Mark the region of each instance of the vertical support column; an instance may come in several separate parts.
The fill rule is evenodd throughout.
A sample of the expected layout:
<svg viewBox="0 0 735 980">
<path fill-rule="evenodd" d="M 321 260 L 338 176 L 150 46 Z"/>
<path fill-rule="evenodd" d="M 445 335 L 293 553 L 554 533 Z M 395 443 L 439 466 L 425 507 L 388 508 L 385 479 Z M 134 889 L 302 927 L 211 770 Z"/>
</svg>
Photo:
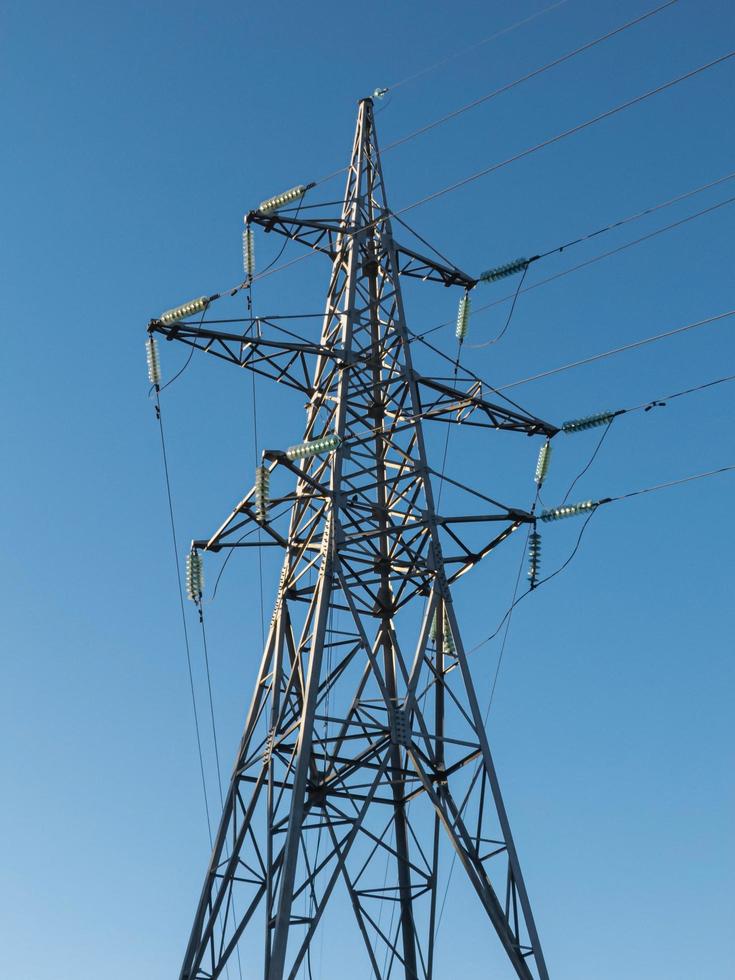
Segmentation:
<svg viewBox="0 0 735 980">
<path fill-rule="evenodd" d="M 318 694 L 329 610 L 333 588 L 336 529 L 338 522 L 333 503 L 327 505 L 323 553 L 323 558 L 315 618 L 310 647 L 306 688 L 298 738 L 288 827 L 278 888 L 278 906 L 265 976 L 267 980 L 282 980 L 285 969 L 296 867 L 304 817 L 306 784 L 311 761 L 315 707 Z M 344 276 L 342 338 L 345 357 L 349 356 L 352 338 L 355 290 L 359 266 L 360 234 L 345 234 L 341 240 L 339 253 L 335 259 L 325 315 L 325 330 L 334 317 L 334 301 L 340 276 Z M 363 103 L 358 118 L 351 166 L 348 173 L 343 222 L 346 227 L 355 228 L 360 213 L 365 152 L 365 107 Z M 338 386 L 335 431 L 343 438 L 349 385 L 349 368 L 344 367 Z M 330 486 L 333 501 L 341 487 L 341 457 L 337 450 L 332 467 Z"/>
<path fill-rule="evenodd" d="M 379 529 L 379 592 L 381 632 L 385 677 L 388 699 L 387 710 L 392 723 L 391 713 L 400 707 L 396 681 L 395 654 L 391 638 L 392 619 L 393 615 L 389 549 L 385 459 L 386 443 L 383 433 L 384 417 L 382 374 L 381 330 L 377 276 L 378 265 L 373 231 L 365 245 L 365 259 L 363 267 L 368 280 L 370 327 L 370 360 L 372 367 L 372 403 L 371 416 L 374 422 L 375 468 L 377 512 Z M 407 823 L 401 746 L 394 741 L 390 754 L 390 767 L 393 807 L 403 957 L 406 980 L 418 980 L 415 927 L 413 912 Z M 368 219 L 370 224 L 375 220 L 372 207 L 373 171 L 370 165 L 367 180 Z"/>
</svg>

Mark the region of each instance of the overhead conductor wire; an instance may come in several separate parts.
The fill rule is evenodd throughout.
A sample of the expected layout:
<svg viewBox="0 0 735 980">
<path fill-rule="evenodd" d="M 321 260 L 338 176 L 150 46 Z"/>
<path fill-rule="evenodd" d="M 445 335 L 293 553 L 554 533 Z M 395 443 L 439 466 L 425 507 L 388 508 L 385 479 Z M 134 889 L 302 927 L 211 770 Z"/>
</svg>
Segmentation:
<svg viewBox="0 0 735 980">
<path fill-rule="evenodd" d="M 413 131 L 385 145 L 380 152 L 384 154 L 465 113 L 560 65 L 582 53 L 642 22 L 675 4 L 677 0 L 668 1 L 619 26 L 579 46 L 573 50 L 507 83 L 480 97 L 473 100 Z M 534 19 L 533 16 L 517 23 L 511 28 L 483 40 L 465 50 L 470 50 Z M 342 167 L 318 179 L 315 183 L 318 186 L 347 171 L 350 167 Z M 388 91 L 392 92 L 401 85 L 425 72 L 420 72 L 401 82 L 388 86 Z M 451 57 L 424 71 L 434 70 Z M 538 13 L 551 11 L 552 7 Z"/>
<path fill-rule="evenodd" d="M 451 61 L 468 54 L 472 51 L 490 42 L 508 34 L 548 13 L 566 4 L 569 0 L 558 0 L 548 6 L 476 42 L 440 59 L 439 61 L 387 86 L 388 92 L 393 92 L 400 87 L 438 69 Z"/>
<path fill-rule="evenodd" d="M 668 1 L 645 12 L 641 15 L 583 44 L 561 56 L 466 104 L 404 136 L 399 138 L 382 148 L 383 153 L 402 145 L 427 132 L 471 110 L 556 67 L 589 50 L 674 5 L 679 0 L 666 0 Z"/>
<path fill-rule="evenodd" d="M 537 583 L 536 588 L 546 583 L 559 574 L 568 566 L 578 551 L 585 531 L 591 519 L 603 505 L 628 499 L 637 496 L 681 485 L 722 474 L 735 471 L 735 464 L 726 466 L 640 489 L 599 500 L 589 512 L 583 524 L 572 552 L 560 567 Z M 495 631 L 468 650 L 468 654 L 473 653 L 492 640 L 498 634 L 516 606 L 535 590 L 529 589 L 518 597 L 504 615 Z"/>
<path fill-rule="evenodd" d="M 206 785 L 200 727 L 197 709 L 190 648 L 183 593 L 178 560 L 178 545 L 175 525 L 170 478 L 160 402 L 160 391 L 164 389 L 156 385 L 156 401 L 155 406 L 160 432 L 163 462 L 177 580 L 190 688 L 200 770 L 210 848 L 214 847 L 210 810 Z M 199 610 L 211 724 L 215 757 L 220 803 L 224 808 L 224 801 L 215 717 L 208 650 L 202 605 L 200 601 Z M 239 976 L 242 980 L 242 966 L 238 947 L 237 954 Z M 234 918 L 236 914 L 233 901 L 232 912 Z M 229 978 L 229 965 L 224 968 Z"/>
<path fill-rule="evenodd" d="M 477 313 L 485 311 L 510 300 L 516 302 L 519 292 L 525 293 L 536 289 L 581 270 L 635 246 L 650 240 L 666 232 L 682 226 L 698 218 L 712 213 L 735 202 L 735 196 L 703 209 L 621 245 L 592 257 L 578 264 L 540 280 L 524 288 L 518 287 L 516 292 L 497 299 L 476 308 Z M 417 335 L 417 339 L 421 339 L 451 324 L 452 321 L 444 321 Z M 593 236 L 589 235 L 538 256 L 542 258 L 570 247 Z M 600 234 L 617 226 L 612 225 L 593 234 Z M 481 344 L 472 346 L 482 347 L 487 345 Z"/>
<path fill-rule="evenodd" d="M 735 49 L 725 54 L 620 104 L 592 117 L 488 167 L 476 172 L 399 209 L 395 214 L 403 214 L 461 188 L 468 184 L 499 170 L 540 150 L 559 142 L 644 101 L 725 62 L 735 56 Z"/>
<path fill-rule="evenodd" d="M 490 166 L 474 173 L 411 203 L 393 212 L 396 217 L 461 188 L 474 181 L 499 170 L 540 150 L 559 142 L 642 102 L 725 62 L 735 56 L 735 49 L 695 68 L 637 96 L 594 116 Z M 254 280 L 268 276 L 291 266 L 314 254 L 312 250 L 280 266 L 276 266 L 253 277 Z M 233 295 L 245 286 L 244 282 L 221 293 Z"/>
<path fill-rule="evenodd" d="M 735 309 L 727 311 L 636 341 L 553 368 L 504 385 L 499 385 L 495 390 L 499 392 L 505 391 L 585 365 L 665 339 L 713 323 L 721 321 L 735 315 Z"/>
<path fill-rule="evenodd" d="M 186 620 L 184 598 L 179 565 L 177 536 L 176 531 L 167 454 L 159 395 L 159 389 L 156 385 L 155 409 L 159 427 L 172 540 L 173 551 L 185 647 L 197 746 L 202 787 L 210 847 L 213 846 L 212 828 L 204 768 L 202 745 L 193 676 L 190 645 Z"/>
</svg>

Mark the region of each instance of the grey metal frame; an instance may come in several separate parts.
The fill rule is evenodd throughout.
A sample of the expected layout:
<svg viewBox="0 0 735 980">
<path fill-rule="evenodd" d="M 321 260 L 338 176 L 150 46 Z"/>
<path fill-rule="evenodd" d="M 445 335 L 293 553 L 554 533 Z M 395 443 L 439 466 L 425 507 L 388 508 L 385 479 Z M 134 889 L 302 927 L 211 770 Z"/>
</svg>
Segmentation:
<svg viewBox="0 0 735 980">
<path fill-rule="evenodd" d="M 251 490 L 212 536 L 194 544 L 204 552 L 251 545 L 242 539 L 247 527 L 262 527 L 264 544 L 284 551 L 278 595 L 219 827 L 179 979 L 208 980 L 221 976 L 244 932 L 263 933 L 265 980 L 295 979 L 338 884 L 346 891 L 376 979 L 399 974 L 410 980 L 434 978 L 441 839 L 447 839 L 519 979 L 549 980 L 452 601 L 450 585 L 534 515 L 475 492 L 486 512 L 451 518 L 437 513 L 423 433 L 423 422 L 475 425 L 551 438 L 558 428 L 519 409 L 485 399 L 481 384 L 421 377 L 413 368 L 400 284 L 402 274 L 472 289 L 476 279 L 401 246 L 393 240 L 370 98 L 360 104 L 341 218 L 330 221 L 252 212 L 247 220 L 326 252 L 333 263 L 319 343 L 278 332 L 278 322 L 252 320 L 242 334 L 192 324 L 151 322 L 149 329 L 297 389 L 308 397 L 304 440 L 337 433 L 342 445 L 326 456 L 290 461 L 281 450 L 265 453 L 271 471 L 288 470 L 295 479 L 295 490 L 271 501 L 268 519 L 258 515 Z M 491 535 L 481 547 L 464 543 L 463 530 L 487 525 Z M 419 623 L 412 654 L 407 653 L 402 615 Z M 396 927 L 384 925 L 377 909 L 396 907 Z M 275 514 L 287 508 L 289 524 L 281 528 Z M 308 915 L 296 911 L 308 899 Z"/>
</svg>

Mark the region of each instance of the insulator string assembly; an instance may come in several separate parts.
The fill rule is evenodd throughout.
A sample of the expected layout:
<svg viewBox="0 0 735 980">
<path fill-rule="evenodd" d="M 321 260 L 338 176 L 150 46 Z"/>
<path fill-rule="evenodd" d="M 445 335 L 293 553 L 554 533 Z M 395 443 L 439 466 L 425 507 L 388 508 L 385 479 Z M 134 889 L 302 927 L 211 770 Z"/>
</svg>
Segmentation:
<svg viewBox="0 0 735 980">
<path fill-rule="evenodd" d="M 306 441 L 290 447 L 286 451 L 286 455 L 289 460 L 294 460 L 328 453 L 336 449 L 340 446 L 342 441 L 340 436 L 336 434 L 332 434 L 315 440 Z"/>
<path fill-rule="evenodd" d="M 443 616 L 443 652 L 453 654 L 456 650 L 455 644 L 452 635 L 447 614 L 445 609 Z M 435 611 L 432 621 L 430 632 L 430 638 L 432 642 L 436 642 L 438 631 L 438 615 Z"/>
<path fill-rule="evenodd" d="M 546 478 L 550 464 L 552 449 L 550 442 L 548 440 L 540 447 L 534 478 L 534 480 L 538 487 L 540 488 Z"/>
<path fill-rule="evenodd" d="M 300 200 L 315 184 L 313 183 L 298 185 L 280 194 L 265 200 L 259 205 L 257 210 L 262 214 L 269 214 L 277 211 Z"/>
<path fill-rule="evenodd" d="M 255 274 L 254 239 L 254 233 L 251 225 L 246 224 L 243 233 L 243 267 L 245 276 L 247 281 L 251 282 Z"/>
<path fill-rule="evenodd" d="M 156 338 L 149 334 L 146 340 L 146 351 L 148 371 L 148 377 L 150 384 L 157 389 L 160 388 L 161 374 L 158 347 Z"/>
<path fill-rule="evenodd" d="M 203 312 L 207 307 L 210 301 L 209 297 L 202 296 L 164 312 L 159 318 L 162 323 L 167 325 L 178 322 L 198 313 Z"/>
<path fill-rule="evenodd" d="M 492 268 L 480 274 L 479 281 L 488 283 L 495 282 L 525 271 L 531 263 L 537 260 L 540 256 L 535 256 L 529 259 L 527 258 L 520 258 L 497 267 Z"/>
<path fill-rule="evenodd" d="M 197 605 L 201 602 L 204 584 L 203 565 L 200 554 L 193 548 L 187 556 L 186 563 L 186 588 L 189 599 Z"/>
<path fill-rule="evenodd" d="M 256 467 L 255 484 L 255 504 L 256 516 L 259 521 L 266 521 L 269 500 L 269 493 L 270 473 L 267 467 L 263 466 Z"/>
<path fill-rule="evenodd" d="M 584 431 L 610 423 L 618 416 L 624 413 L 625 410 L 620 410 L 613 412 L 604 412 L 582 418 L 569 420 L 563 423 L 561 427 L 562 431 L 566 433 L 574 433 Z"/>
<path fill-rule="evenodd" d="M 549 522 L 574 516 L 594 510 L 602 504 L 610 502 L 608 498 L 596 501 L 589 500 L 570 505 L 562 506 L 555 508 L 543 510 L 539 516 L 541 521 L 545 522 Z"/>
<path fill-rule="evenodd" d="M 469 294 L 465 293 L 459 300 L 456 328 L 456 337 L 461 344 L 464 340 L 468 331 L 471 308 L 471 300 Z"/>
<path fill-rule="evenodd" d="M 529 580 L 529 588 L 532 590 L 536 587 L 541 559 L 541 535 L 535 530 L 530 533 L 528 541 L 528 554 L 529 566 L 527 576 Z"/>
</svg>

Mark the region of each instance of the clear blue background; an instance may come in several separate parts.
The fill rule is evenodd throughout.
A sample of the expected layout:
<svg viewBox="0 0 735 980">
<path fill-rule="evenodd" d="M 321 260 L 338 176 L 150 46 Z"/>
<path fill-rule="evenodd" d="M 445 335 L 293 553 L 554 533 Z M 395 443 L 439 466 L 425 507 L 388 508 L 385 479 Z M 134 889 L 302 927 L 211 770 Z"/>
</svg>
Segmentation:
<svg viewBox="0 0 735 980">
<path fill-rule="evenodd" d="M 20 980 L 163 980 L 177 975 L 208 853 L 155 418 L 147 393 L 143 341 L 147 320 L 169 306 L 239 281 L 241 214 L 265 197 L 347 163 L 357 100 L 541 8 L 541 2 L 371 3 L 8 3 L 2 13 L 3 363 L 3 679 L 0 704 L 3 804 L 0 811 L 2 973 Z M 732 917 L 732 475 L 724 476 L 607 507 L 595 517 L 569 570 L 517 608 L 490 721 L 492 741 L 552 978 L 688 980 L 733 976 Z M 413 213 L 408 221 L 470 272 L 554 245 L 733 170 L 733 61 Z M 385 156 L 390 203 L 396 208 L 732 49 L 735 33 L 730 2 L 682 3 L 544 76 Z M 467 355 L 475 369 L 497 385 L 732 308 L 732 206 L 523 296 L 506 340 Z M 180 545 L 212 531 L 252 482 L 253 448 L 249 379 L 199 357 L 164 397 Z M 396 91 L 377 117 L 383 144 L 648 9 L 640 2 L 568 4 Z M 733 388 L 724 386 L 618 422 L 575 497 L 612 495 L 733 462 Z M 726 321 L 515 390 L 514 398 L 553 421 L 639 402 L 733 372 L 733 323 Z M 257 667 L 260 615 L 254 562 L 233 559 L 208 616 L 220 748 L 228 771 Z M 509 601 L 522 543 L 516 539 L 456 590 L 467 645 L 490 633 Z M 531 495 L 532 446 L 508 452 L 494 437 L 479 456 L 452 440 L 449 465 L 522 507 Z M 259 312 L 318 310 L 328 277 L 324 260 L 314 257 L 257 285 Z M 532 268 L 528 284 L 733 194 L 729 184 Z M 463 916 L 451 893 L 439 946 L 440 976 L 484 977 L 482 950 L 463 942 Z M 299 439 L 302 407 L 260 385 L 261 447 Z M 438 287 L 412 284 L 405 291 L 410 324 L 416 331 L 454 317 L 457 296 Z M 558 441 L 546 495 L 555 504 L 594 446 L 595 434 Z M 570 553 L 580 525 L 570 522 L 548 529 L 544 569 L 549 572 Z M 496 641 L 474 656 L 483 703 L 499 652 Z M 490 338 L 503 322 L 502 306 L 472 319 L 472 341 Z M 192 615 L 197 692 L 206 722 L 200 648 Z M 183 362 L 186 351 L 166 345 L 161 352 L 167 377 Z M 261 269 L 281 243 L 260 237 L 256 245 Z M 266 617 L 276 576 L 270 560 L 265 565 Z M 209 732 L 205 732 L 210 798 L 216 794 Z M 452 329 L 435 335 L 451 351 Z"/>
</svg>

